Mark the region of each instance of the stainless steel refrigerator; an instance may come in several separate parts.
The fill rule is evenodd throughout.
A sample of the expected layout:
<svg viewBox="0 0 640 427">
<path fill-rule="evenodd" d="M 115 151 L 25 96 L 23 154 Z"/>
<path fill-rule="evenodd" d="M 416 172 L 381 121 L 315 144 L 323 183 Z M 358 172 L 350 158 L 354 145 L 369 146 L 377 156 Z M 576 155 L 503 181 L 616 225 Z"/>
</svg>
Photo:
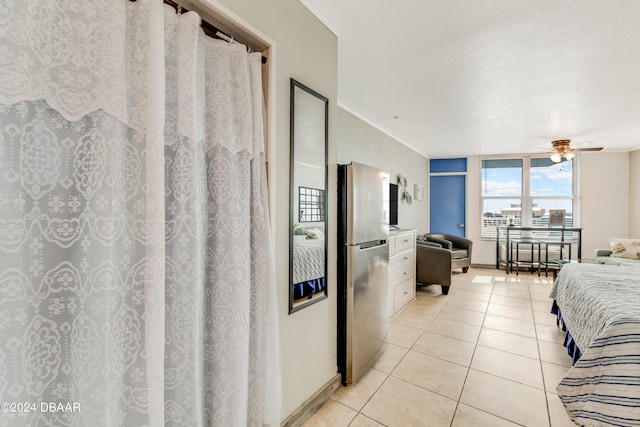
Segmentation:
<svg viewBox="0 0 640 427">
<path fill-rule="evenodd" d="M 350 164 L 338 166 L 338 359 L 338 366 L 344 385 L 357 382 L 371 367 L 387 348 L 388 320 L 388 291 L 389 173 L 375 168 L 354 162 Z"/>
</svg>

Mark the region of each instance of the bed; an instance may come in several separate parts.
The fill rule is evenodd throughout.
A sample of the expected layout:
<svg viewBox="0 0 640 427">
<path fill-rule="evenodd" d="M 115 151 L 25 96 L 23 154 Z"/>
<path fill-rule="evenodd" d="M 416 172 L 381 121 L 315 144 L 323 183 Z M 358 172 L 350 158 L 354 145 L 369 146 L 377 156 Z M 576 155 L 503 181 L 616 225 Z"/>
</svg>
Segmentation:
<svg viewBox="0 0 640 427">
<path fill-rule="evenodd" d="M 554 299 L 554 309 L 567 333 L 565 344 L 574 359 L 574 365 L 560 382 L 557 391 L 572 420 L 581 425 L 640 426 L 640 278 L 638 269 L 633 267 L 573 263 L 564 265 L 549 296 Z"/>
<path fill-rule="evenodd" d="M 300 299 L 312 297 L 317 292 L 326 288 L 325 275 L 325 239 L 314 239 L 296 236 L 293 241 L 293 297 L 294 301 Z"/>
</svg>

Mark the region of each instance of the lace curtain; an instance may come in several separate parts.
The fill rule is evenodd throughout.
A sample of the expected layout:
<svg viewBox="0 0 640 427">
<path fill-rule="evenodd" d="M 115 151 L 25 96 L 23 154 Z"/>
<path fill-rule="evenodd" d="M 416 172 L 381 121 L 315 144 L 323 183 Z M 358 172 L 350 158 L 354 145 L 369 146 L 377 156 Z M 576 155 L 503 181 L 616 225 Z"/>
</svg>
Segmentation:
<svg viewBox="0 0 640 427">
<path fill-rule="evenodd" d="M 266 193 L 260 57 L 242 47 L 206 37 L 199 28 L 199 17 L 191 12 L 180 16 L 159 1 L 115 2 L 88 0 L 79 9 L 76 2 L 43 0 L 24 2 L 0 0 L 0 277 L 0 401 L 14 403 L 15 412 L 0 412 L 0 425 L 67 426 L 211 426 L 280 425 L 280 387 L 276 306 Z"/>
</svg>

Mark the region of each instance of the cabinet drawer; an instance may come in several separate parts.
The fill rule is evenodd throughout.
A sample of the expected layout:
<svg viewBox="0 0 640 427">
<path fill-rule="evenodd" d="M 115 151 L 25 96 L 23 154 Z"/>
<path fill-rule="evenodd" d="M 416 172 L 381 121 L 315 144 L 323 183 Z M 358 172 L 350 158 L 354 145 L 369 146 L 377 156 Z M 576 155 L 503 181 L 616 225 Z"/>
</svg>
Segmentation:
<svg viewBox="0 0 640 427">
<path fill-rule="evenodd" d="M 414 284 L 412 279 L 410 279 L 395 288 L 394 293 L 394 309 L 396 312 L 401 309 L 414 298 Z"/>
<path fill-rule="evenodd" d="M 395 237 L 395 251 L 398 252 L 408 249 L 412 248 L 415 242 L 415 237 L 414 233 L 408 233 L 396 236 Z"/>
<path fill-rule="evenodd" d="M 414 276 L 414 264 L 412 263 L 395 271 L 390 274 L 389 283 L 390 289 L 395 287 L 404 281 Z"/>
<path fill-rule="evenodd" d="M 412 251 L 406 251 L 395 255 L 389 258 L 389 268 L 390 274 L 401 268 L 405 267 L 410 264 L 414 264 L 415 251 L 411 250 Z"/>
</svg>

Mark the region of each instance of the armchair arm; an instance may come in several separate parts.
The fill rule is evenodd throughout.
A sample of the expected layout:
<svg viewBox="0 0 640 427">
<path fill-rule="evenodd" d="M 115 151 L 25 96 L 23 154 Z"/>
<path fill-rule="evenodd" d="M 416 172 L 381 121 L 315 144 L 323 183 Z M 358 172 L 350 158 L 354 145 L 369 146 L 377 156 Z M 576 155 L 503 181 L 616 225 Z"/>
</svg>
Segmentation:
<svg viewBox="0 0 640 427">
<path fill-rule="evenodd" d="M 595 249 L 594 254 L 594 258 L 597 257 L 601 256 L 603 257 L 610 256 L 610 255 L 612 252 L 612 250 L 608 249 Z"/>
<path fill-rule="evenodd" d="M 473 241 L 469 239 L 467 239 L 463 237 L 451 235 L 446 236 L 447 240 L 448 240 L 452 242 L 454 248 L 456 248 L 467 249 L 470 253 L 473 242 Z"/>
<path fill-rule="evenodd" d="M 453 247 L 452 243 L 451 241 L 436 237 L 428 235 L 426 237 L 428 242 L 432 242 L 437 243 L 443 248 L 448 249 L 452 249 Z"/>
<path fill-rule="evenodd" d="M 433 247 L 438 248 L 442 248 L 442 245 L 438 243 L 434 242 L 426 241 L 419 241 L 418 240 L 417 245 L 421 245 Z"/>
<path fill-rule="evenodd" d="M 452 249 L 463 249 L 467 251 L 467 256 L 469 263 L 472 258 L 472 251 L 473 241 L 469 239 L 459 236 L 446 234 L 441 236 L 452 243 Z"/>
</svg>

